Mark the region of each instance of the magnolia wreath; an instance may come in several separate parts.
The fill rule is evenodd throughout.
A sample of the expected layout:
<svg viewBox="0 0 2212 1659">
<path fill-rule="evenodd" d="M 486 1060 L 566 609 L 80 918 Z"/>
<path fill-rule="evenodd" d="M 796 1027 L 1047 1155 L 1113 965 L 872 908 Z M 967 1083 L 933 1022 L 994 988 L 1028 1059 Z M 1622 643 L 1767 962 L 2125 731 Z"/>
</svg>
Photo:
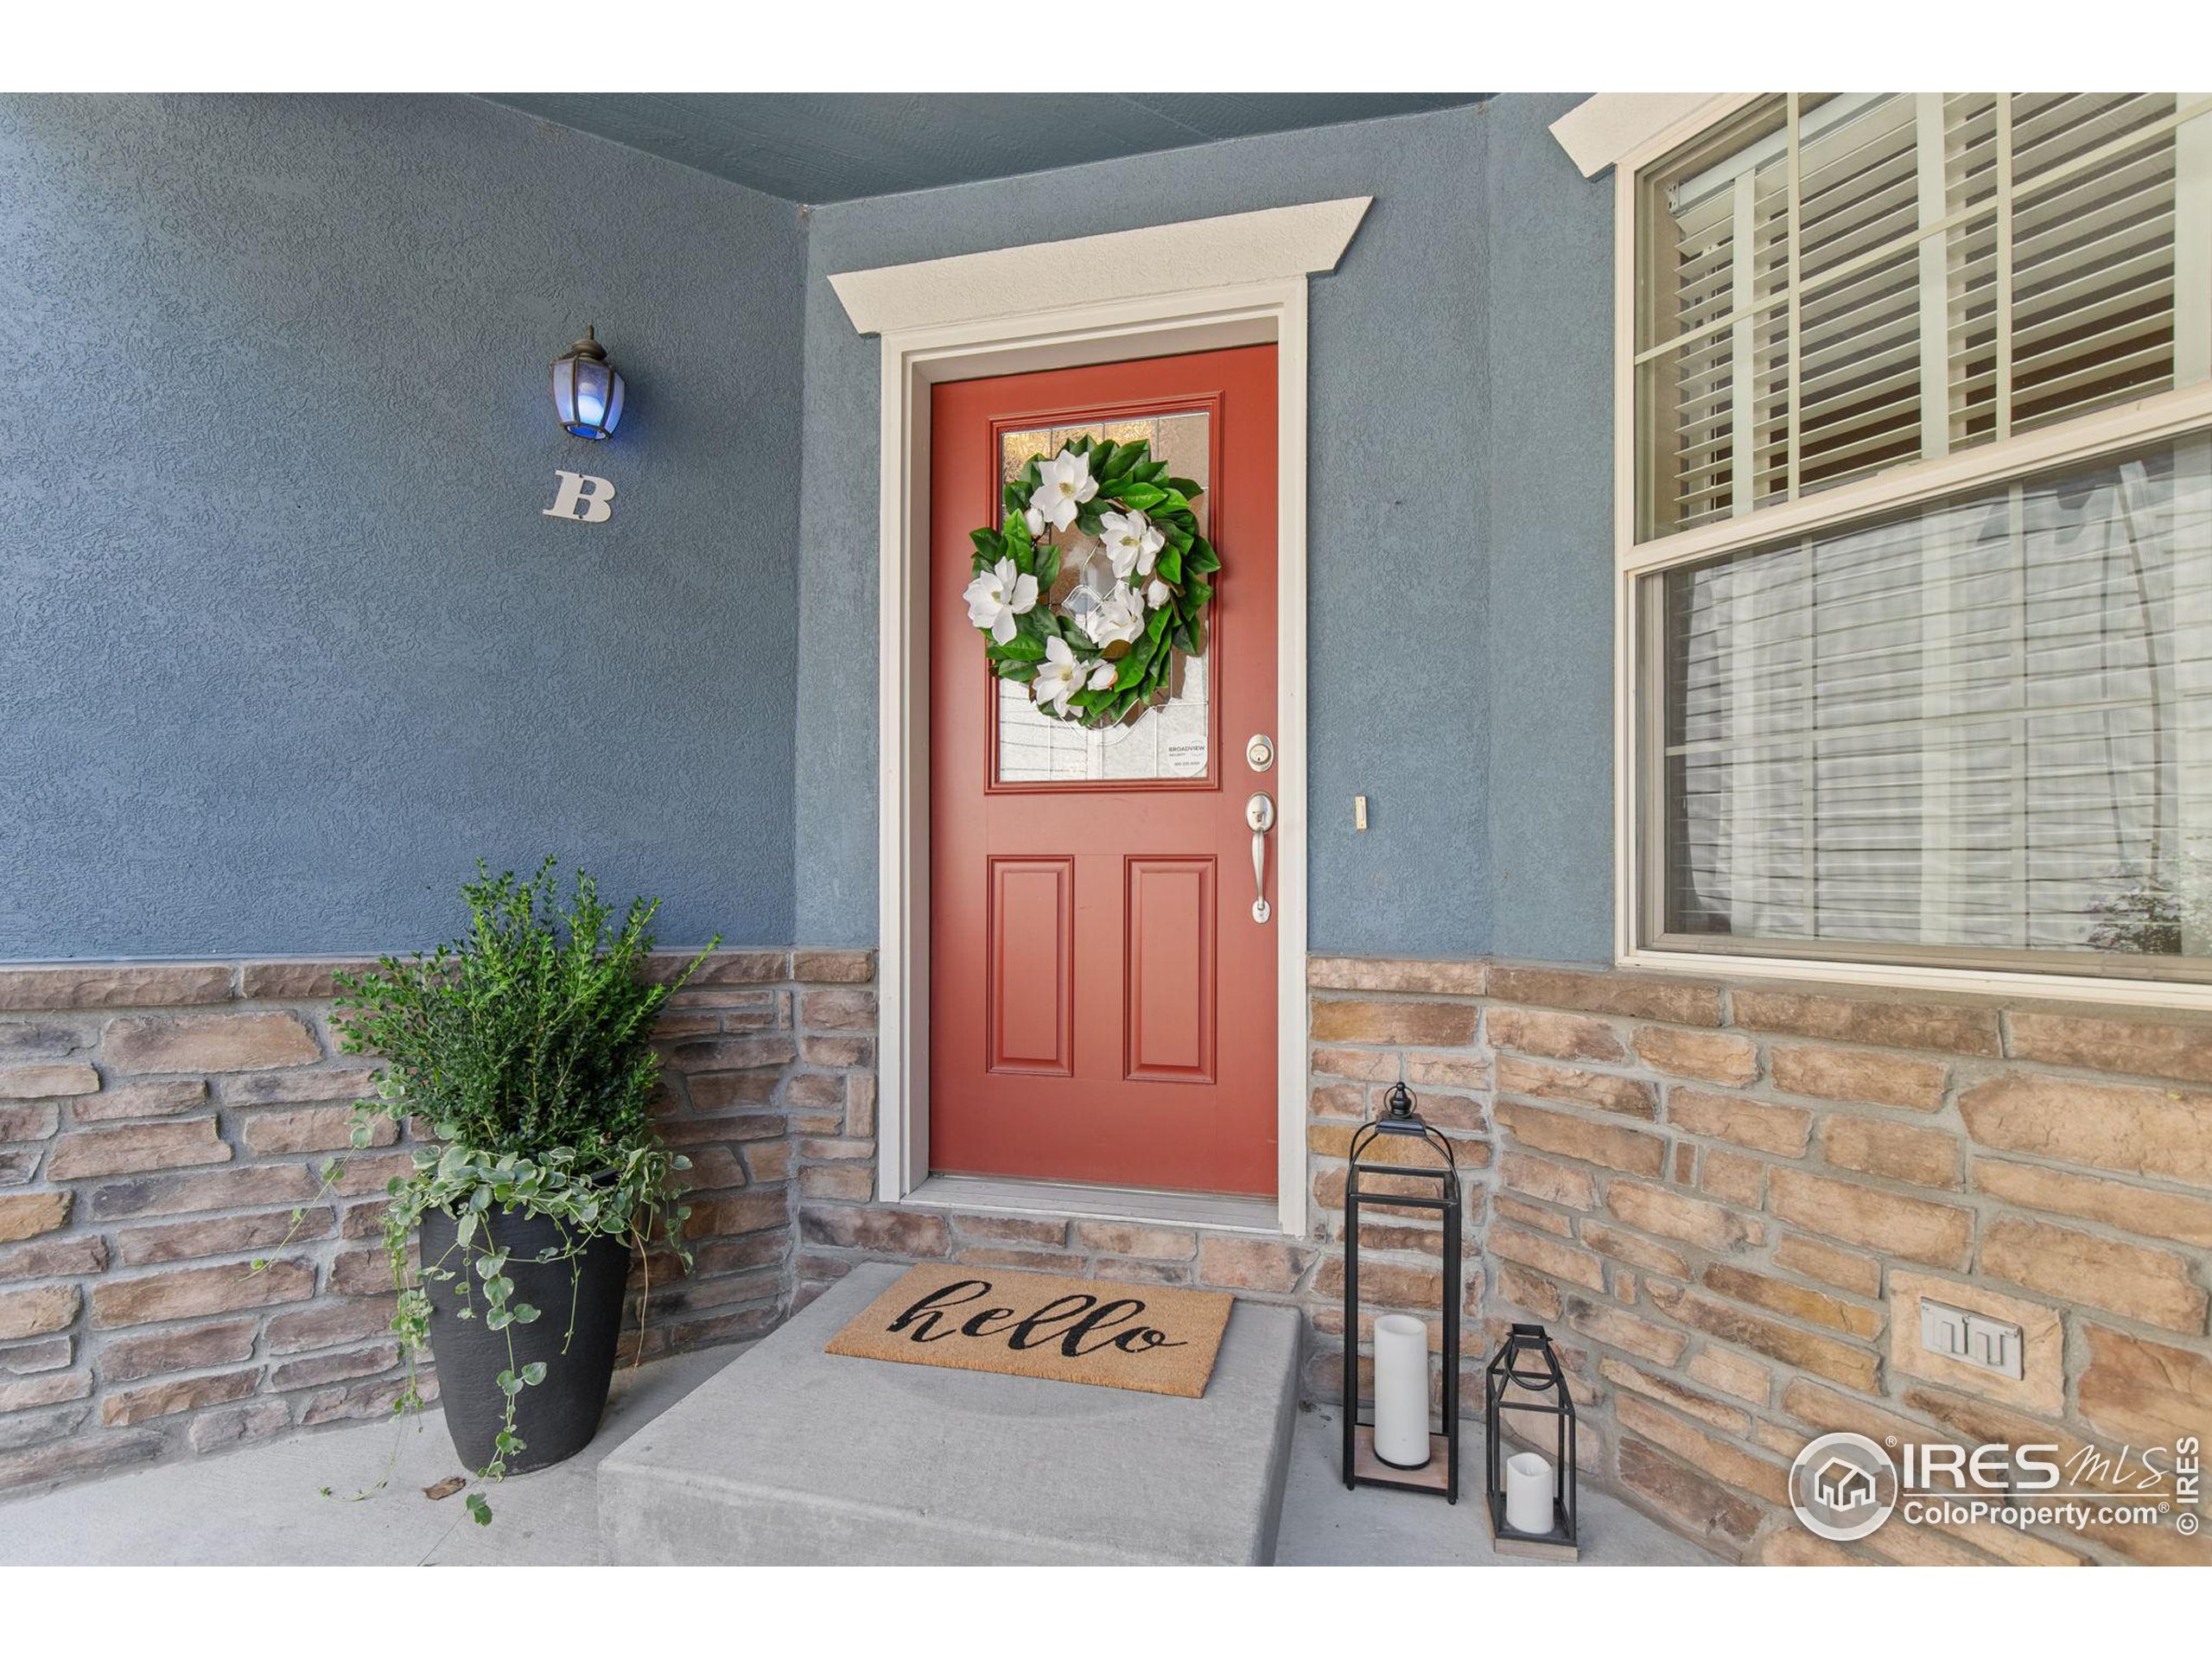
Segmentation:
<svg viewBox="0 0 2212 1659">
<path fill-rule="evenodd" d="M 1150 705 L 1168 691 L 1176 656 L 1202 654 L 1217 555 L 1199 530 L 1191 501 L 1202 489 L 1151 458 L 1146 439 L 1121 443 L 1084 436 L 1071 440 L 1050 459 L 1033 458 L 1003 489 L 1001 527 L 972 531 L 974 577 L 963 594 L 971 622 L 987 639 L 986 653 L 998 677 L 1028 684 L 1036 707 L 1049 716 L 1090 728 L 1106 728 Z M 1093 558 L 1089 572 L 1061 580 L 1071 532 L 1098 539 L 1111 576 Z"/>
</svg>

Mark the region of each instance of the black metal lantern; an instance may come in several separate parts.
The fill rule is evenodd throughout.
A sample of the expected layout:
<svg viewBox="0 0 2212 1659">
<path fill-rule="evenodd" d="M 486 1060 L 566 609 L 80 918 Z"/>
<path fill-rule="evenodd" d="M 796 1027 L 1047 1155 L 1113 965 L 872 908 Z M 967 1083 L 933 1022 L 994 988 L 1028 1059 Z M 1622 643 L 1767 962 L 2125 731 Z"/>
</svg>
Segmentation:
<svg viewBox="0 0 2212 1659">
<path fill-rule="evenodd" d="M 1576 1414 L 1565 1376 L 1544 1325 L 1515 1322 L 1485 1372 L 1485 1491 L 1493 1535 L 1502 1553 L 1570 1556 L 1578 1554 Z M 1545 1457 L 1537 1450 L 1514 1452 L 1501 1443 L 1505 1413 L 1526 1414 L 1531 1432 L 1527 1438 L 1530 1446 L 1552 1446 L 1549 1470 L 1539 1471 Z"/>
<path fill-rule="evenodd" d="M 622 416 L 625 390 L 624 378 L 613 367 L 595 337 L 595 329 L 588 324 L 587 336 L 551 364 L 552 394 L 561 425 L 574 436 L 601 441 L 613 435 Z"/>
<path fill-rule="evenodd" d="M 1461 1274 L 1461 1203 L 1451 1142 L 1415 1113 L 1411 1095 L 1401 1081 L 1389 1091 L 1382 1112 L 1360 1128 L 1351 1145 L 1344 1195 L 1344 1276 L 1342 1474 L 1347 1490 L 1363 1484 L 1440 1494 L 1456 1504 L 1459 1489 L 1459 1388 Z M 1442 1394 L 1442 1431 L 1428 1429 L 1426 1329 L 1420 1335 L 1421 1379 L 1420 1428 L 1427 1429 L 1427 1456 L 1417 1461 L 1387 1457 L 1377 1448 L 1376 1433 L 1382 1383 L 1380 1320 L 1377 1345 L 1377 1410 L 1362 1418 L 1358 1390 L 1360 1206 L 1368 1198 L 1394 1206 L 1439 1211 L 1443 1221 Z M 1404 1162 L 1416 1144 L 1441 1154 L 1442 1166 Z M 1386 1191 L 1369 1189 L 1363 1181 L 1376 1175 L 1406 1179 Z M 1402 1190 L 1412 1183 L 1434 1183 L 1435 1194 Z"/>
</svg>

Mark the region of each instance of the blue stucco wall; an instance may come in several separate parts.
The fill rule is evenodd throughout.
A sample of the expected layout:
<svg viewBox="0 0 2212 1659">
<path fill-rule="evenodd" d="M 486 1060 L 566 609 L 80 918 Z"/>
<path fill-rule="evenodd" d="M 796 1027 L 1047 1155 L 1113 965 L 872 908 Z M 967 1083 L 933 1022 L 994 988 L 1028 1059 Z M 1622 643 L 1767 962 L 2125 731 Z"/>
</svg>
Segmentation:
<svg viewBox="0 0 2212 1659">
<path fill-rule="evenodd" d="M 1491 432 L 1489 584 L 1482 615 L 1490 684 L 1487 791 L 1491 953 L 1508 959 L 1610 961 L 1612 949 L 1612 175 L 1586 181 L 1547 129 L 1579 99 L 1503 97 L 1486 106 L 1491 130 L 1484 207 L 1491 283 L 1487 344 Z"/>
<path fill-rule="evenodd" d="M 0 282 L 10 344 L 0 442 L 0 960 L 409 948 L 454 931 L 454 887 L 479 855 L 508 865 L 557 851 L 620 891 L 664 894 L 664 938 L 791 938 L 803 223 L 792 205 L 493 106 L 459 98 L 0 98 Z M 595 321 L 632 386 L 625 429 L 604 447 L 566 437 L 550 420 L 544 363 Z M 612 523 L 588 527 L 543 517 L 560 466 L 608 476 L 620 493 Z"/>
<path fill-rule="evenodd" d="M 1609 953 L 1611 191 L 1580 177 L 1544 128 L 1575 99 L 1503 97 L 1479 107 L 1222 143 L 1025 178 L 830 206 L 813 213 L 809 238 L 798 768 L 797 929 L 804 940 L 849 944 L 874 939 L 875 718 L 872 642 L 852 625 L 874 614 L 878 342 L 855 335 L 825 280 L 831 272 L 1352 194 L 1377 199 L 1338 270 L 1312 284 L 1310 458 L 1312 942 L 1317 950 L 1596 960 Z M 1371 830 L 1352 830 L 1356 793 L 1371 797 Z"/>
</svg>

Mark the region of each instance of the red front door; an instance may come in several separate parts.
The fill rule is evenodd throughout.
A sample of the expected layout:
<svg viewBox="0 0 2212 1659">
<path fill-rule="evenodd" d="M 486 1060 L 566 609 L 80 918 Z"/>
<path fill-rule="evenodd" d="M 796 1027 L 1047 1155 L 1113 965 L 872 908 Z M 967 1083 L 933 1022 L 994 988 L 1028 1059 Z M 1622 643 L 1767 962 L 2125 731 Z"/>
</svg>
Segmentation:
<svg viewBox="0 0 2212 1659">
<path fill-rule="evenodd" d="M 1276 784 L 1247 761 L 1248 740 L 1276 732 L 1276 356 L 1266 346 L 937 385 L 931 407 L 931 1168 L 937 1172 L 1241 1193 L 1273 1192 L 1276 1179 L 1274 922 L 1257 920 L 1249 797 Z M 1083 435 L 1122 442 L 1144 436 L 1173 474 L 1201 483 L 1198 517 L 1221 557 L 1205 651 L 1179 663 L 1166 701 L 1101 734 L 1048 718 L 1032 704 L 1027 686 L 994 678 L 961 594 L 970 579 L 970 530 L 999 523 L 1002 481 Z M 1088 539 L 1066 535 L 1060 591 L 1086 570 L 1107 579 Z M 1268 836 L 1267 899 L 1276 904 L 1273 834 Z"/>
</svg>

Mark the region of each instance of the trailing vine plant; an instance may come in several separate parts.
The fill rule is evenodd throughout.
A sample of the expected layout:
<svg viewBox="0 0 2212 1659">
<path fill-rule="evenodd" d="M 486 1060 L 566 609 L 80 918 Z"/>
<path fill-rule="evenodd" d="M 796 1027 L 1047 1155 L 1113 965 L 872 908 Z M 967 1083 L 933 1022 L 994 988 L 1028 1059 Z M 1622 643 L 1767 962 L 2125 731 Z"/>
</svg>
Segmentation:
<svg viewBox="0 0 2212 1659">
<path fill-rule="evenodd" d="M 461 891 L 471 918 L 467 934 L 427 956 L 382 958 L 372 971 L 337 976 L 343 1051 L 382 1058 L 377 1096 L 353 1107 L 351 1145 L 370 1147 L 383 1118 L 426 1128 L 434 1143 L 415 1149 L 410 1173 L 391 1179 L 381 1236 L 399 1300 L 393 1323 L 408 1373 L 395 1413 L 422 1408 L 416 1362 L 429 1342 L 432 1283 L 453 1285 L 456 1317 L 505 1334 L 508 1363 L 496 1381 L 504 1400 L 493 1458 L 476 1476 L 497 1481 L 525 1444 L 517 1427 L 517 1400 L 547 1376 L 543 1362 L 516 1366 L 512 1327 L 543 1318 L 546 1311 L 516 1298 L 501 1230 L 511 1214 L 553 1219 L 563 1242 L 524 1260 L 569 1264 L 570 1296 L 561 1352 L 575 1337 L 583 1253 L 597 1237 L 617 1237 L 646 1258 L 657 1237 L 688 1269 L 691 1257 L 683 1233 L 689 1213 L 674 1179 L 690 1160 L 662 1147 L 651 1122 L 661 1064 L 649 1040 L 659 1013 L 720 940 L 661 983 L 645 977 L 658 901 L 636 899 L 620 917 L 581 869 L 563 907 L 550 856 L 528 880 L 479 870 Z M 437 1209 L 456 1217 L 454 1244 L 410 1269 L 413 1242 L 424 1213 Z M 484 1495 L 471 1492 L 467 1504 L 480 1525 L 492 1519 Z M 336 1161 L 321 1171 L 327 1193 L 343 1173 Z"/>
</svg>

